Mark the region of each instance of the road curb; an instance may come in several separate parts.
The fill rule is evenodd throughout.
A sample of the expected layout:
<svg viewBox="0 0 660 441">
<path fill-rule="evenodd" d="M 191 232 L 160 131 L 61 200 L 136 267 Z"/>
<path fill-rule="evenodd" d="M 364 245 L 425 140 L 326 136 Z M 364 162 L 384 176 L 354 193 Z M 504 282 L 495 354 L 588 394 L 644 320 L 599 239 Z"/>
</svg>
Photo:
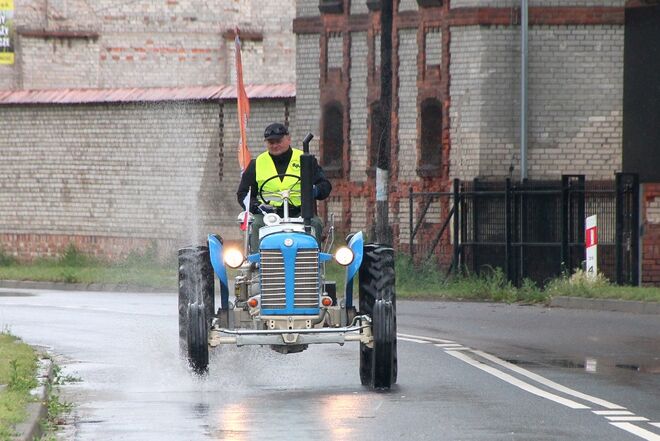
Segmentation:
<svg viewBox="0 0 660 441">
<path fill-rule="evenodd" d="M 26 409 L 27 416 L 26 420 L 15 427 L 15 430 L 18 435 L 13 438 L 14 441 L 31 441 L 35 439 L 39 439 L 43 434 L 42 422 L 48 417 L 48 389 L 49 385 L 52 380 L 53 370 L 53 365 L 52 360 L 45 358 L 40 358 L 37 373 L 38 386 L 31 391 L 31 395 L 36 398 L 37 401 L 29 403 Z"/>
<path fill-rule="evenodd" d="M 107 284 L 91 283 L 87 284 L 81 283 L 49 282 L 32 281 L 0 280 L 0 288 L 29 289 L 55 290 L 74 291 L 94 291 L 127 292 L 162 293 L 177 292 L 173 289 L 145 287 L 121 284 Z"/>
<path fill-rule="evenodd" d="M 600 311 L 608 311 L 623 312 L 639 314 L 660 314 L 660 302 L 652 302 L 634 301 L 610 299 L 598 299 L 575 297 L 562 296 L 552 298 L 549 306 L 570 309 L 586 309 Z"/>
</svg>

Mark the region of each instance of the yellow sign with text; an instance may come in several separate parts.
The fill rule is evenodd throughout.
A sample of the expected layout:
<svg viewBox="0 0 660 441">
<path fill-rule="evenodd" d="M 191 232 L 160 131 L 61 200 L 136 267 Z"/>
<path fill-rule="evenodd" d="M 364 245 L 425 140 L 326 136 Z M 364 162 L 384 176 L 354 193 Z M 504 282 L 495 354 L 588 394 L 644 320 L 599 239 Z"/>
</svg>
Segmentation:
<svg viewBox="0 0 660 441">
<path fill-rule="evenodd" d="M 15 57 L 14 50 L 15 35 L 14 10 L 13 0 L 0 0 L 0 65 L 9 65 L 14 64 Z"/>
</svg>

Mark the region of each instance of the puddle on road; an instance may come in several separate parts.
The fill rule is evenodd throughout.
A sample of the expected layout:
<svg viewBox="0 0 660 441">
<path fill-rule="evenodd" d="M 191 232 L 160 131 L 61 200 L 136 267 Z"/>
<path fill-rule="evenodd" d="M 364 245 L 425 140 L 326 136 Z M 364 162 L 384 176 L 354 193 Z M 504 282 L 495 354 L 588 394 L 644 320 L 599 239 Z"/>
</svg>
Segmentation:
<svg viewBox="0 0 660 441">
<path fill-rule="evenodd" d="M 623 371 L 650 374 L 660 374 L 660 358 L 656 358 L 645 362 L 635 363 L 629 363 L 617 362 L 614 360 L 590 358 L 588 357 L 583 360 L 573 359 L 548 359 L 541 361 L 532 361 L 513 359 L 507 359 L 506 361 L 512 364 L 520 366 L 536 367 L 551 366 L 572 369 L 579 369 L 591 373 L 599 373 Z"/>
<path fill-rule="evenodd" d="M 36 296 L 36 294 L 23 292 L 0 292 L 0 297 L 29 297 Z"/>
</svg>

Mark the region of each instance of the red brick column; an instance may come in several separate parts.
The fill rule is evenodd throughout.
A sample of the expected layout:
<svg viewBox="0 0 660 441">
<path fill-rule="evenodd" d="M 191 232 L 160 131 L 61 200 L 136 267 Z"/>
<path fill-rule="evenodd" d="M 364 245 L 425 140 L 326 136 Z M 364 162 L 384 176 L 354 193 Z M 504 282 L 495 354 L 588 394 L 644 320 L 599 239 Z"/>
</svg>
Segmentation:
<svg viewBox="0 0 660 441">
<path fill-rule="evenodd" d="M 660 217 L 660 213 L 656 213 L 652 220 L 649 212 L 651 204 L 658 198 L 660 198 L 660 183 L 644 184 L 643 220 L 644 226 L 644 234 L 642 238 L 642 283 L 645 285 L 653 285 L 660 286 L 660 223 L 652 221 L 657 221 Z"/>
</svg>

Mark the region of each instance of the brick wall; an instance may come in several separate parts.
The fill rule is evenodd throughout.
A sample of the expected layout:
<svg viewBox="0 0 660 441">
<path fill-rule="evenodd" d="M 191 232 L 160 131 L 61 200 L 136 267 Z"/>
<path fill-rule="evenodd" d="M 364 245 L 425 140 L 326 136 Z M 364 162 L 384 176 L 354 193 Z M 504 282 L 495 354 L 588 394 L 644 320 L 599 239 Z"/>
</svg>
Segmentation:
<svg viewBox="0 0 660 441">
<path fill-rule="evenodd" d="M 296 59 L 296 77 L 298 78 L 296 92 L 296 124 L 293 128 L 293 135 L 295 140 L 302 140 L 308 131 L 316 135 L 310 146 L 311 151 L 318 155 L 320 105 L 320 94 L 319 90 L 320 76 L 319 60 L 320 56 L 320 38 L 318 34 L 298 35 L 297 40 L 297 51 L 299 55 Z"/>
<path fill-rule="evenodd" d="M 206 102 L 166 102 L 154 104 L 18 105 L 0 107 L 0 119 L 7 122 L 0 144 L 4 159 L 0 164 L 0 179 L 3 184 L 0 193 L 0 245 L 5 251 L 23 258 L 35 257 L 41 251 L 53 256 L 70 242 L 78 244 L 85 250 L 109 257 L 117 257 L 151 240 L 174 247 L 203 241 L 209 232 L 217 232 L 230 239 L 239 239 L 239 233 L 234 221 L 240 209 L 235 196 L 239 175 L 236 153 L 237 140 L 236 105 L 232 103 Z M 249 132 L 250 149 L 254 157 L 263 149 L 263 126 L 274 120 L 284 120 L 286 102 L 282 100 L 253 100 Z"/>
<path fill-rule="evenodd" d="M 367 208 L 368 204 L 368 199 L 364 197 L 352 197 L 350 209 L 351 215 L 351 226 L 350 224 L 351 231 L 361 231 L 365 232 L 368 231 L 368 227 L 372 225 L 372 221 L 369 217 Z"/>
<path fill-rule="evenodd" d="M 392 176 L 390 199 L 391 219 L 397 248 L 406 247 L 409 240 L 407 188 L 412 187 L 416 191 L 447 191 L 451 178 L 515 179 L 519 178 L 520 54 L 519 0 L 453 0 L 435 8 L 419 8 L 414 0 L 399 0 L 394 19 L 394 78 Z M 562 174 L 586 174 L 588 180 L 612 180 L 614 172 L 621 169 L 623 72 L 624 0 L 530 0 L 528 119 L 528 174 L 531 179 L 556 179 Z M 351 45 L 343 47 L 343 57 L 350 57 L 349 75 L 350 142 L 347 161 L 351 167 L 350 179 L 335 179 L 335 191 L 327 209 L 349 217 L 351 228 L 361 228 L 364 221 L 371 222 L 373 214 L 373 179 L 362 177 L 363 157 L 358 144 L 363 142 L 362 115 L 367 113 L 366 105 L 378 99 L 376 70 L 380 63 L 378 13 L 368 13 L 360 1 L 343 2 L 351 8 L 342 14 L 318 14 L 316 0 L 298 0 L 298 19 L 295 25 L 299 55 L 305 49 L 314 61 L 297 62 L 298 117 L 314 123 L 318 120 L 318 79 L 329 65 L 338 66 L 336 45 L 327 45 L 329 58 L 320 60 L 321 70 L 317 70 L 318 47 L 327 48 L 321 39 L 333 32 L 349 32 Z M 437 99 L 443 108 L 442 165 L 436 170 L 417 170 L 419 134 L 418 107 L 427 98 Z M 415 241 L 418 249 L 422 251 L 451 207 L 445 202 L 435 204 Z M 654 236 L 656 223 L 647 221 L 644 264 L 647 271 L 656 254 L 655 244 L 660 242 L 660 233 Z M 361 65 L 364 32 L 376 51 L 367 58 L 367 85 Z M 448 236 L 440 240 L 439 257 L 451 256 L 451 243 Z M 660 217 L 658 204 L 653 202 L 645 209 L 648 219 Z M 416 203 L 414 209 L 419 212 L 421 203 Z"/>
<path fill-rule="evenodd" d="M 609 178 L 621 167 L 623 56 L 623 29 L 619 26 L 604 25 L 600 26 L 533 26 L 529 31 L 528 156 L 530 178 L 557 178 L 563 173 L 584 173 L 590 179 Z M 484 178 L 509 176 L 509 168 L 513 166 L 513 176 L 519 174 L 519 29 L 501 26 L 452 28 L 451 65 L 452 176 L 466 178 L 478 176 Z"/>
<path fill-rule="evenodd" d="M 368 8 L 367 7 L 366 0 L 351 0 L 350 3 L 350 14 L 352 15 L 361 14 L 365 14 L 369 12 Z"/>
<path fill-rule="evenodd" d="M 319 16 L 319 0 L 296 0 L 296 17 L 313 16 Z"/>
<path fill-rule="evenodd" d="M 435 28 L 430 28 L 426 34 L 425 39 L 425 53 L 426 65 L 442 65 L 442 36 L 441 29 L 438 27 Z"/>
<path fill-rule="evenodd" d="M 580 7 L 597 6 L 613 7 L 620 6 L 624 6 L 626 0 L 529 0 L 529 7 L 549 7 L 553 6 L 560 7 L 567 7 L 576 6 Z M 451 0 L 451 8 L 478 7 L 511 7 L 520 8 L 520 0 Z"/>
<path fill-rule="evenodd" d="M 398 11 L 416 11 L 418 8 L 417 0 L 399 0 Z"/>
<path fill-rule="evenodd" d="M 451 78 L 450 93 L 452 100 L 450 109 L 451 131 L 450 172 L 453 178 L 468 179 L 478 175 L 480 170 L 479 153 L 481 138 L 480 114 L 481 110 L 482 79 L 484 75 L 481 57 L 481 43 L 482 37 L 480 28 L 476 26 L 452 29 L 450 52 L 452 59 L 449 69 Z M 516 83 L 511 83 L 509 90 L 512 94 Z"/>
<path fill-rule="evenodd" d="M 233 66 L 233 36 L 223 34 L 239 26 L 245 42 L 244 69 L 247 83 L 295 82 L 295 38 L 292 31 L 295 0 L 264 2 L 260 0 L 175 0 L 164 2 L 121 2 L 102 0 L 93 2 L 54 0 L 26 0 L 15 3 L 16 25 L 22 29 L 17 39 L 16 63 L 12 66 L 0 66 L 0 89 L 34 89 L 64 87 L 71 88 L 90 87 L 109 88 L 228 84 Z"/>
<path fill-rule="evenodd" d="M 417 42 L 417 31 L 413 29 L 399 30 L 399 47 L 398 52 L 399 64 L 398 113 L 398 136 L 399 146 L 398 163 L 400 180 L 408 181 L 416 179 L 417 155 L 417 57 L 418 53 Z"/>
<path fill-rule="evenodd" d="M 351 49 L 350 88 L 349 92 L 350 102 L 350 180 L 354 182 L 364 182 L 367 177 L 366 173 L 368 157 L 367 146 L 367 76 L 368 72 L 367 55 L 367 32 L 354 32 L 351 36 Z"/>
<path fill-rule="evenodd" d="M 641 238 L 642 244 L 642 283 L 646 285 L 660 285 L 660 184 L 644 184 L 643 189 L 643 217 L 644 233 Z"/>
<path fill-rule="evenodd" d="M 330 68 L 342 68 L 343 64 L 343 38 L 342 33 L 338 32 L 337 33 L 333 33 L 329 36 L 328 41 L 327 66 Z"/>
</svg>

